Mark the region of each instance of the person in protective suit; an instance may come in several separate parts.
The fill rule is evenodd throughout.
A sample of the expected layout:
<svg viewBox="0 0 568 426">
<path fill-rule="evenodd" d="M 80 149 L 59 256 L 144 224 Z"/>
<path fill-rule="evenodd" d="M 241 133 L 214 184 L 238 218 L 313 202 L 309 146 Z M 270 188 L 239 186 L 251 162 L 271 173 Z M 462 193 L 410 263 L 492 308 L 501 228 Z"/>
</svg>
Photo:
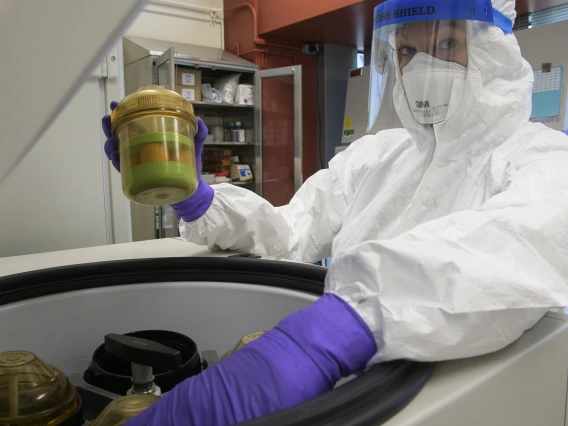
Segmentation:
<svg viewBox="0 0 568 426">
<path fill-rule="evenodd" d="M 172 207 L 182 218 L 179 229 L 184 240 L 217 248 L 310 262 L 333 256 L 324 295 L 309 307 L 287 317 L 277 327 L 213 367 L 181 384 L 129 424 L 231 424 L 259 417 L 298 404 L 330 390 L 338 379 L 373 364 L 398 359 L 437 361 L 480 355 L 501 349 L 516 340 L 552 307 L 568 306 L 568 137 L 530 120 L 533 71 L 523 58 L 512 30 L 515 15 L 514 0 L 388 0 L 375 8 L 370 115 L 370 125 L 383 107 L 386 90 L 391 91 L 395 109 L 404 127 L 361 138 L 304 183 L 287 206 L 276 207 L 252 192 L 227 184 L 212 188 L 201 181 L 196 194 Z M 110 118 L 102 119 L 109 139 L 105 147 L 110 159 L 118 166 L 117 140 L 109 132 Z M 201 121 L 196 139 L 200 153 L 208 130 Z"/>
</svg>

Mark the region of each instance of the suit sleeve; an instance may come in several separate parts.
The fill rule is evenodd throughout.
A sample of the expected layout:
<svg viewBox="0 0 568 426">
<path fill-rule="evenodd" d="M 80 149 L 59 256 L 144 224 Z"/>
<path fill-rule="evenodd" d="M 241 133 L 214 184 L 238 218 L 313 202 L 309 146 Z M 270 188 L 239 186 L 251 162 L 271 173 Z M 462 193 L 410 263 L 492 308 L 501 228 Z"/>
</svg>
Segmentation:
<svg viewBox="0 0 568 426">
<path fill-rule="evenodd" d="M 216 185 L 214 201 L 206 214 L 195 222 L 187 223 L 182 220 L 180 224 L 180 233 L 183 239 L 201 245 L 206 245 L 211 249 L 233 250 L 283 258 L 304 262 L 314 262 L 331 256 L 332 241 L 341 228 L 352 190 L 349 177 L 352 154 L 355 147 L 351 147 L 331 160 L 329 169 L 321 170 L 307 180 L 294 196 L 288 205 L 275 207 L 261 197 L 251 191 L 228 184 Z"/>
<path fill-rule="evenodd" d="M 404 358 L 423 361 L 435 361 L 480 355 L 501 349 L 518 338 L 551 308 L 568 306 L 568 165 L 568 148 L 565 143 L 554 147 L 536 146 L 512 167 L 505 190 L 489 199 L 477 210 L 461 211 L 420 225 L 392 240 L 377 240 L 364 242 L 342 253 L 335 258 L 326 281 L 326 290 L 343 298 L 359 313 L 374 334 L 378 350 L 372 362 Z"/>
</svg>

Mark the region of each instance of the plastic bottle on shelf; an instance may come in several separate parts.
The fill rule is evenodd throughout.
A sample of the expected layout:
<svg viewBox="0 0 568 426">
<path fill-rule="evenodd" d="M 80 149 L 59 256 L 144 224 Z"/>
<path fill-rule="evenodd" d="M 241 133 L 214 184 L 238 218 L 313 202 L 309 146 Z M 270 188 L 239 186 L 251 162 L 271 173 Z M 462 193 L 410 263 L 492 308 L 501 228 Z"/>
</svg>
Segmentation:
<svg viewBox="0 0 568 426">
<path fill-rule="evenodd" d="M 254 139 L 254 129 L 245 129 L 245 142 L 249 144 L 253 143 Z"/>
<path fill-rule="evenodd" d="M 236 122 L 237 134 L 236 142 L 244 143 L 245 141 L 245 131 L 242 127 L 241 129 L 241 122 Z"/>
<path fill-rule="evenodd" d="M 230 141 L 233 142 L 237 142 L 238 135 L 238 131 L 235 126 L 235 124 L 236 123 L 232 122 L 230 124 L 230 129 L 231 137 Z"/>
<path fill-rule="evenodd" d="M 231 135 L 229 129 L 229 124 L 226 122 L 223 123 L 224 134 L 223 141 L 226 142 L 230 142 L 231 140 Z"/>
<path fill-rule="evenodd" d="M 224 126 L 215 125 L 213 128 L 214 142 L 224 142 Z"/>
</svg>

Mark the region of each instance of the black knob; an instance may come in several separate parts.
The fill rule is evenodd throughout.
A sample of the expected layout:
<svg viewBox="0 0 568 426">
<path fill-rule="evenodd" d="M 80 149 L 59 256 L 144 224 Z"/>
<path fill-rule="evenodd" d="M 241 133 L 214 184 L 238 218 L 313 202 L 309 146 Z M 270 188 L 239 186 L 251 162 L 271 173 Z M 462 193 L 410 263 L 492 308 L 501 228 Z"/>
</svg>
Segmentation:
<svg viewBox="0 0 568 426">
<path fill-rule="evenodd" d="M 171 348 L 162 344 L 149 340 L 131 336 L 111 333 L 105 336 L 105 347 L 106 351 L 120 358 L 130 362 L 145 366 L 149 366 L 166 370 L 173 370 L 181 368 L 181 354 L 179 350 Z"/>
</svg>

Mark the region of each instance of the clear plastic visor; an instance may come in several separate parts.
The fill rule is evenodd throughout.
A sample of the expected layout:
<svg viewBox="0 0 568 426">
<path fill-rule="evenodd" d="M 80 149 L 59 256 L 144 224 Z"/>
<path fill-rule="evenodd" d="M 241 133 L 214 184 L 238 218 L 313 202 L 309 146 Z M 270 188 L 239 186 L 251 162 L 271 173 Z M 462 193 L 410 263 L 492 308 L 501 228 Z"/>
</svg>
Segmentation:
<svg viewBox="0 0 568 426">
<path fill-rule="evenodd" d="M 425 125 L 437 124 L 447 119 L 449 99 L 466 77 L 468 65 L 468 40 L 471 22 L 481 22 L 500 28 L 504 34 L 512 34 L 513 20 L 494 7 L 491 0 L 385 0 L 374 9 L 374 26 L 370 80 L 368 128 L 375 130 L 374 125 L 382 111 L 387 113 L 380 116 L 385 117 L 395 108 L 402 121 L 406 118 Z M 400 95 L 399 85 L 402 85 L 404 97 Z M 402 113 L 412 117 L 401 117 Z M 380 121 L 388 123 L 389 119 Z"/>
<path fill-rule="evenodd" d="M 384 26 L 375 30 L 372 54 L 369 114 L 369 129 L 374 126 L 386 98 L 393 99 L 384 92 L 393 89 L 394 83 L 393 73 L 401 79 L 407 97 L 407 101 L 413 117 L 420 124 L 435 124 L 443 121 L 446 117 L 450 96 L 456 79 L 464 79 L 467 71 L 468 59 L 468 45 L 467 22 L 463 20 L 433 20 L 431 21 L 418 21 Z"/>
</svg>

